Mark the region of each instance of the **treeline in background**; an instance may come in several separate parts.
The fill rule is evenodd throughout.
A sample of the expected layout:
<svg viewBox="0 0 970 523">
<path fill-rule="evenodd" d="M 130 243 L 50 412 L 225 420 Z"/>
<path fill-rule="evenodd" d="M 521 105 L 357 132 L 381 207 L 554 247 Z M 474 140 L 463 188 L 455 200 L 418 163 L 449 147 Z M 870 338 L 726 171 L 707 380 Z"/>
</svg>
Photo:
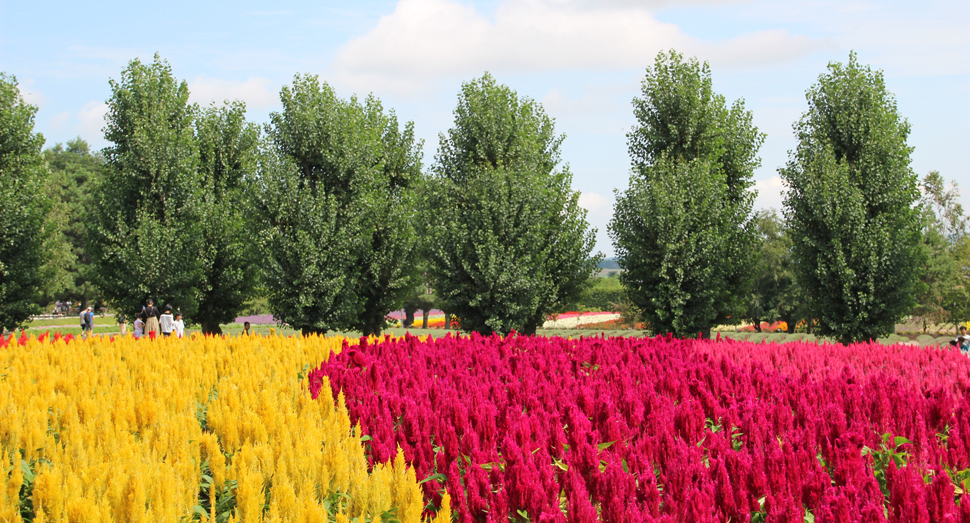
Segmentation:
<svg viewBox="0 0 970 523">
<path fill-rule="evenodd" d="M 36 108 L 23 101 L 14 76 L 0 75 L 0 325 L 13 330 L 58 300 L 106 306 L 133 317 L 147 298 L 176 307 L 205 333 L 215 333 L 242 313 L 266 313 L 306 334 L 338 330 L 376 334 L 386 327 L 388 311 L 442 309 L 466 331 L 532 334 L 553 313 L 569 310 L 613 310 L 655 332 L 685 336 L 708 335 L 715 325 L 780 321 L 846 342 L 886 336 L 905 317 L 923 324 L 961 323 L 970 317 L 970 241 L 956 185 L 934 171 L 921 178 L 910 169 L 909 124 L 899 113 L 881 73 L 859 63 L 854 53 L 846 63 L 832 63 L 805 95 L 809 106 L 794 127 L 799 144 L 779 171 L 787 187 L 783 210 L 754 211 L 754 173 L 763 139 L 742 99 L 731 103 L 714 91 L 709 65 L 671 51 L 658 54 L 632 104 L 637 123 L 627 136 L 631 160 L 630 187 L 616 193 L 615 214 L 608 227 L 616 259 L 593 255 L 594 236 L 559 154 L 563 138 L 540 104 L 485 75 L 462 85 L 451 128 L 440 134 L 434 161 L 426 164 L 411 122 L 402 122 L 375 97 L 342 99 L 315 75 L 299 75 L 279 93 L 283 108 L 262 125 L 247 121 L 244 102 L 205 106 L 189 103 L 189 90 L 158 55 L 150 64 L 134 59 L 111 85 L 105 129 L 106 149 L 93 152 L 81 138 L 44 149 L 44 137 L 33 131 Z"/>
</svg>

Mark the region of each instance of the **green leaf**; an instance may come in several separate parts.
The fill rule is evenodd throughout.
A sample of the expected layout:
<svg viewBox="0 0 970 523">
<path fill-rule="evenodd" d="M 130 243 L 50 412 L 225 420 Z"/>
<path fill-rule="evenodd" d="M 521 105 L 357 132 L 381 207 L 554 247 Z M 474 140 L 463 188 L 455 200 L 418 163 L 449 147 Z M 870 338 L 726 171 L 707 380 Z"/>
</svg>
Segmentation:
<svg viewBox="0 0 970 523">
<path fill-rule="evenodd" d="M 447 481 L 447 475 L 440 473 L 435 473 L 419 481 L 418 484 L 420 485 L 430 481 L 438 481 L 439 483 L 443 483 Z"/>
<path fill-rule="evenodd" d="M 614 444 L 616 443 L 616 440 L 613 441 L 601 443 L 597 446 L 599 451 L 603 451 L 609 448 Z"/>
</svg>

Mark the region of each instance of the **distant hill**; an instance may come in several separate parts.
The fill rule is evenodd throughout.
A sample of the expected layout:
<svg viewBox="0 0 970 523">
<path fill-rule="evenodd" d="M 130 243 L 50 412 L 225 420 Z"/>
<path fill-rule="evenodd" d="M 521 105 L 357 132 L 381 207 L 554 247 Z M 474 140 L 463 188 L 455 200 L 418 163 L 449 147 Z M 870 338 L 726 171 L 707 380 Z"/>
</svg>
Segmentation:
<svg viewBox="0 0 970 523">
<path fill-rule="evenodd" d="M 615 259 L 616 258 L 606 258 L 599 263 L 599 267 L 602 269 L 620 269 L 620 267 Z"/>
</svg>

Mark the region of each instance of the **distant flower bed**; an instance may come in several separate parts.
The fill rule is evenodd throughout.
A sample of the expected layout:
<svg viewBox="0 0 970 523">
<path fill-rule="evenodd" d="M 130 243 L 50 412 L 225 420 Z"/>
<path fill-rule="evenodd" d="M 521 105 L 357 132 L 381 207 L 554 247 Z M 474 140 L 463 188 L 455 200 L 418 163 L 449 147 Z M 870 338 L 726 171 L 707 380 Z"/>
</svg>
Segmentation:
<svg viewBox="0 0 970 523">
<path fill-rule="evenodd" d="M 772 323 L 764 322 L 761 323 L 761 332 L 773 333 L 776 332 L 787 332 L 788 328 L 787 322 L 783 321 L 777 321 Z M 755 332 L 756 330 L 755 325 L 748 325 L 738 329 L 739 332 Z"/>
<path fill-rule="evenodd" d="M 584 312 L 571 311 L 550 315 L 546 318 L 550 320 L 559 319 L 566 319 L 578 317 L 592 317 L 602 315 L 611 315 L 616 313 L 608 311 Z"/>
</svg>

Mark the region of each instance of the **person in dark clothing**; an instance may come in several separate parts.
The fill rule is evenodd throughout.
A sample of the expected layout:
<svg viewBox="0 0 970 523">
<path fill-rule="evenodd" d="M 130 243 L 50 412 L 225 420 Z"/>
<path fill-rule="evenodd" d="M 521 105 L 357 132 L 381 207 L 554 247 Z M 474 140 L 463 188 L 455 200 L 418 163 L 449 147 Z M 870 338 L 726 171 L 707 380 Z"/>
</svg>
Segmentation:
<svg viewBox="0 0 970 523">
<path fill-rule="evenodd" d="M 81 320 L 82 338 L 90 337 L 93 331 L 93 312 L 91 307 L 88 307 L 82 311 L 80 315 Z"/>
<path fill-rule="evenodd" d="M 148 299 L 145 307 L 142 312 L 141 316 L 145 324 L 144 331 L 145 336 L 149 336 L 149 332 L 155 332 L 157 336 L 160 330 L 159 318 L 161 314 L 158 308 L 154 306 L 153 301 L 154 300 Z"/>
</svg>

